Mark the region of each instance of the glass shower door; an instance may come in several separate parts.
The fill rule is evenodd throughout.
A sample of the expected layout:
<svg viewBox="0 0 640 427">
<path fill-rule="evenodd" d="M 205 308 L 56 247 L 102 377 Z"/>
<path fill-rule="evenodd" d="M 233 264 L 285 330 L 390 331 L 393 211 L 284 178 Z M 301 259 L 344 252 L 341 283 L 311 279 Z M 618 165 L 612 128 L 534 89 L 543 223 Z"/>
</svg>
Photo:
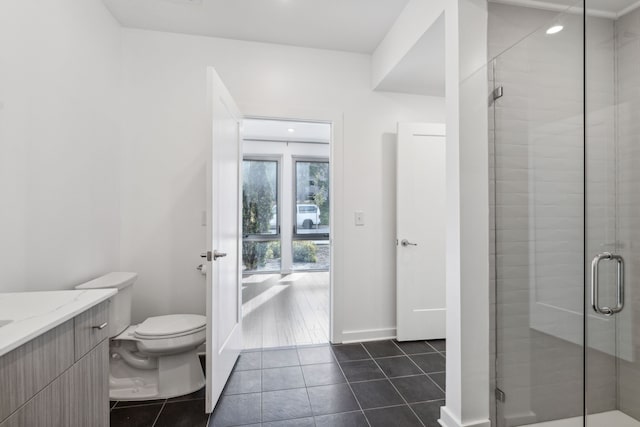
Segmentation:
<svg viewBox="0 0 640 427">
<path fill-rule="evenodd" d="M 496 426 L 518 426 L 549 422 L 575 420 L 581 427 L 584 410 L 584 285 L 585 229 L 583 59 L 583 21 L 578 9 L 560 15 L 546 11 L 537 11 L 538 29 L 495 58 L 493 66 L 494 101 L 492 105 L 493 151 L 492 159 L 494 212 L 494 242 L 493 271 L 495 290 Z M 531 8 L 514 8 L 501 12 L 517 22 L 531 22 Z M 561 25 L 561 31 L 549 31 Z M 499 36 L 489 38 L 500 41 Z"/>
<path fill-rule="evenodd" d="M 593 427 L 609 425 L 623 427 L 640 426 L 640 361 L 638 357 L 639 331 L 635 324 L 638 320 L 638 284 L 635 273 L 639 264 L 639 250 L 634 238 L 640 230 L 640 200 L 638 196 L 640 156 L 640 73 L 640 10 L 624 8 L 634 2 L 620 2 L 620 13 L 613 17 L 597 17 L 592 8 L 593 2 L 588 0 L 585 31 L 587 51 L 585 66 L 586 80 L 585 90 L 587 131 L 585 140 L 586 160 L 586 248 L 585 268 L 588 276 L 585 290 L 588 296 L 585 306 L 586 320 L 586 426 Z"/>
<path fill-rule="evenodd" d="M 640 284 L 636 272 L 640 267 L 640 180 L 640 8 L 633 8 L 634 0 L 618 0 L 619 13 L 594 12 L 588 0 L 586 12 L 581 3 L 564 13 L 490 3 L 489 50 L 496 53 L 488 73 L 493 89 L 490 111 L 492 242 L 492 275 L 495 339 L 495 426 L 539 425 L 546 427 L 640 427 L 640 309 Z M 538 29 L 523 36 L 512 46 L 504 46 L 502 41 L 527 26 Z"/>
</svg>

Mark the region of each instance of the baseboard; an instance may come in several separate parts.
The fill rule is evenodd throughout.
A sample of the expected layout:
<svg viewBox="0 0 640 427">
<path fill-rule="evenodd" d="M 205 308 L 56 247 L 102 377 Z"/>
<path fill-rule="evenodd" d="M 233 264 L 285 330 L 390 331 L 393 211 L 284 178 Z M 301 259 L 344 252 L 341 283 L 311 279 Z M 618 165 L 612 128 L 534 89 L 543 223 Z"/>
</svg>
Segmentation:
<svg viewBox="0 0 640 427">
<path fill-rule="evenodd" d="M 438 421 L 442 427 L 491 427 L 491 421 L 487 419 L 463 423 L 456 417 L 450 412 L 446 406 L 441 407 L 441 415 Z"/>
<path fill-rule="evenodd" d="M 396 328 L 383 328 L 379 329 L 356 330 L 348 331 L 342 331 L 342 343 L 346 344 L 347 343 L 360 342 L 380 340 L 389 339 L 394 339 L 396 336 Z"/>
</svg>

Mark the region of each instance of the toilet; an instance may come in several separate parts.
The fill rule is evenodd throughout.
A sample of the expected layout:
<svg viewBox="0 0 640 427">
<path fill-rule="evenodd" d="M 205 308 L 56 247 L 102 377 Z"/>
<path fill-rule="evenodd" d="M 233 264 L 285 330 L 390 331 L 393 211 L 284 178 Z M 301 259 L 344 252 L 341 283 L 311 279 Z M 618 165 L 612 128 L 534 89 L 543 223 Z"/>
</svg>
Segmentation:
<svg viewBox="0 0 640 427">
<path fill-rule="evenodd" d="M 197 351 L 206 340 L 206 316 L 190 314 L 176 314 L 150 317 L 136 325 L 131 325 L 131 309 L 133 285 L 137 278 L 137 273 L 125 272 L 113 272 L 75 287 L 80 290 L 85 289 L 118 288 L 118 293 L 111 298 L 109 309 L 109 348 L 110 356 L 109 395 L 111 400 L 125 400 L 129 401 L 163 399 L 185 395 L 201 389 L 206 383 Z"/>
</svg>

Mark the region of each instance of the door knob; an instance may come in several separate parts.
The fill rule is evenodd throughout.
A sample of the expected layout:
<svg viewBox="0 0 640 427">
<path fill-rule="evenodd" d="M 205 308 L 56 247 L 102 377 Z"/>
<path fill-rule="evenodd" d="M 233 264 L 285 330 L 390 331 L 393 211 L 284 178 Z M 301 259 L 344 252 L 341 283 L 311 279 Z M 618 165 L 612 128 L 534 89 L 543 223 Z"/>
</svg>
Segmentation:
<svg viewBox="0 0 640 427">
<path fill-rule="evenodd" d="M 418 244 L 416 243 L 412 243 L 407 240 L 408 239 L 404 239 L 401 241 L 401 245 L 404 247 L 411 246 L 418 246 Z"/>
</svg>

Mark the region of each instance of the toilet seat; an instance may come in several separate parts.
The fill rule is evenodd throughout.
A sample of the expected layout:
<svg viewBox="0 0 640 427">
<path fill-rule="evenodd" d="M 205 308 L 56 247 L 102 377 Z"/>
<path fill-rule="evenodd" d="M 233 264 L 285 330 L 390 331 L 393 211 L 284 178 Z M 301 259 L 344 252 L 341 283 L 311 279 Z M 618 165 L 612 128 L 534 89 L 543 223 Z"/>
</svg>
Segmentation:
<svg viewBox="0 0 640 427">
<path fill-rule="evenodd" d="M 149 317 L 135 328 L 134 337 L 145 340 L 177 338 L 198 333 L 205 330 L 206 326 L 206 316 L 194 315 L 176 314 L 178 315 L 169 315 Z"/>
</svg>

